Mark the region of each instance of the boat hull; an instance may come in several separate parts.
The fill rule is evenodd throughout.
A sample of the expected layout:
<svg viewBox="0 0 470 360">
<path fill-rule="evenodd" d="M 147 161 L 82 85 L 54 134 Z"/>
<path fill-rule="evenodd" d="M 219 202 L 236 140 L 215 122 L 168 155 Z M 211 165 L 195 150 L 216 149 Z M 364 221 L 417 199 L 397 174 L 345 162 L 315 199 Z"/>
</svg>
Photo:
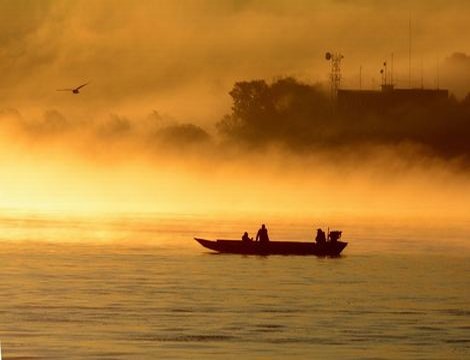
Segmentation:
<svg viewBox="0 0 470 360">
<path fill-rule="evenodd" d="M 343 249 L 347 246 L 347 242 L 338 241 L 334 242 L 327 242 L 322 245 L 312 242 L 271 241 L 265 244 L 258 242 L 245 242 L 237 240 L 209 240 L 198 238 L 194 238 L 203 246 L 211 250 L 221 253 L 226 253 L 252 255 L 305 255 L 328 256 L 334 257 L 340 255 Z"/>
</svg>

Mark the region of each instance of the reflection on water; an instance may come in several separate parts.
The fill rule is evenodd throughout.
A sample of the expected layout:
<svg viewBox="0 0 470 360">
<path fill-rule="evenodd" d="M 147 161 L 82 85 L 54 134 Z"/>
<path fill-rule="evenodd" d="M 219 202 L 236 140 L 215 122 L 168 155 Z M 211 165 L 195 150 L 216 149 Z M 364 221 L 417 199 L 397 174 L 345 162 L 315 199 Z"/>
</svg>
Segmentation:
<svg viewBox="0 0 470 360">
<path fill-rule="evenodd" d="M 18 215 L 1 217 L 0 286 L 0 338 L 5 359 L 90 359 L 143 359 L 232 358 L 255 359 L 316 358 L 371 359 L 420 358 L 424 359 L 467 358 L 470 354 L 470 298 L 468 224 L 439 224 L 424 221 L 417 226 L 400 222 L 386 224 L 375 221 L 331 221 L 332 225 L 342 229 L 350 245 L 339 259 L 325 259 L 312 257 L 212 255 L 191 239 L 194 234 L 210 238 L 239 236 L 245 231 L 254 232 L 259 224 L 253 221 L 205 219 L 188 216 L 169 216 L 86 219 Z M 271 237 L 298 240 L 314 236 L 314 226 L 309 221 L 277 219 L 268 224 Z"/>
</svg>

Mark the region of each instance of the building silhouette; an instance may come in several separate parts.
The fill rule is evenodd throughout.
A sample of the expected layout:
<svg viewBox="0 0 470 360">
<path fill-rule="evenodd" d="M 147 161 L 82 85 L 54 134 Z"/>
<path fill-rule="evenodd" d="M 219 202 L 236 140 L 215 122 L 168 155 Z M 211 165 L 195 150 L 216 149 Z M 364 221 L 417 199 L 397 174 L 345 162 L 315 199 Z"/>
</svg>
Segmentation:
<svg viewBox="0 0 470 360">
<path fill-rule="evenodd" d="M 383 84 L 380 90 L 374 90 L 338 89 L 336 98 L 339 111 L 347 113 L 351 115 L 358 114 L 380 114 L 387 113 L 398 108 L 406 108 L 436 106 L 447 101 L 449 96 L 448 90 L 444 89 L 405 88 L 396 88 L 391 84 Z"/>
</svg>

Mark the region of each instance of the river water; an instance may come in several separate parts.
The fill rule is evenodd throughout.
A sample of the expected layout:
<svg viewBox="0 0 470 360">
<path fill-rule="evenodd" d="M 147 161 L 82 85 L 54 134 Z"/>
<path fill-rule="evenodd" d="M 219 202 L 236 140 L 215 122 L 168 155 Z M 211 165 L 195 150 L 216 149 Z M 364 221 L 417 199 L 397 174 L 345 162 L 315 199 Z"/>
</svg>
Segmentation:
<svg viewBox="0 0 470 360">
<path fill-rule="evenodd" d="M 463 221 L 440 222 L 430 219 L 421 221 L 372 219 L 327 219 L 328 224 L 344 230 L 344 240 L 350 242 L 342 257 L 333 259 L 296 256 L 248 256 L 211 254 L 194 241 L 192 236 L 236 238 L 246 230 L 253 234 L 260 223 L 252 219 L 227 219 L 222 216 L 158 215 L 132 215 L 96 218 L 22 214 L 2 214 L 0 218 L 0 338 L 4 359 L 313 359 L 469 359 L 470 353 L 470 223 Z M 267 224 L 273 239 L 307 240 L 315 235 L 312 220 L 272 218 Z"/>
</svg>

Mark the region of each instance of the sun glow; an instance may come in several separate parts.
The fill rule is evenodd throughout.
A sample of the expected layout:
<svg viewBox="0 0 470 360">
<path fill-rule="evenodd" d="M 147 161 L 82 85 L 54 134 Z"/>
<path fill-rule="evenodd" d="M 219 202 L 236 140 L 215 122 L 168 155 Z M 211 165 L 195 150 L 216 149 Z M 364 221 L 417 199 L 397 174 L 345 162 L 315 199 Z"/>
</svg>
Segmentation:
<svg viewBox="0 0 470 360">
<path fill-rule="evenodd" d="M 0 163 L 2 174 L 0 181 L 0 202 L 2 208 L 28 211 L 91 214 L 122 213 L 236 214 L 274 214 L 307 217 L 320 217 L 334 214 L 424 216 L 464 216 L 469 213 L 470 191 L 465 175 L 457 176 L 443 169 L 426 169 L 422 167 L 404 170 L 397 177 L 396 165 L 387 167 L 375 167 L 369 164 L 357 166 L 348 165 L 340 171 L 336 164 L 329 164 L 327 159 L 290 157 L 272 153 L 267 163 L 265 156 L 240 157 L 228 160 L 188 155 L 185 159 L 173 157 L 168 153 L 159 157 L 144 152 L 131 152 L 125 145 L 107 148 L 106 160 L 76 154 L 63 144 L 57 147 L 37 147 L 32 151 L 23 146 L 4 140 Z"/>
</svg>

